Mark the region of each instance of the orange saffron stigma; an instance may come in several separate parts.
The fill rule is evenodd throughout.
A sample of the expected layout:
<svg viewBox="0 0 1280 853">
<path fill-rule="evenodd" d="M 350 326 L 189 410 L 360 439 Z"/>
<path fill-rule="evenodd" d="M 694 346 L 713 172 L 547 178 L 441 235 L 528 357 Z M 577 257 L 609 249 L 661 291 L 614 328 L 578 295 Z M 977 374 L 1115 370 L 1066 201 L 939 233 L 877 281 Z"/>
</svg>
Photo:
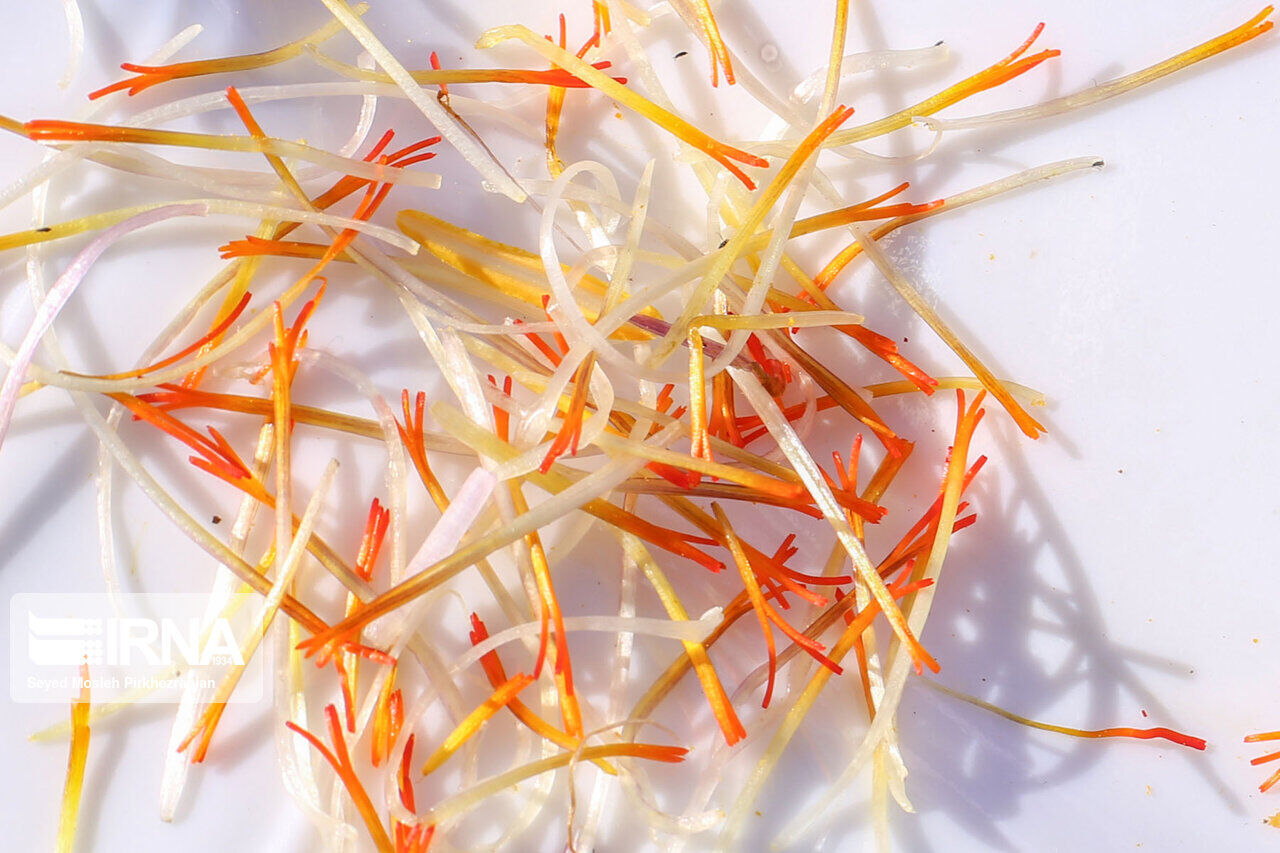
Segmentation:
<svg viewBox="0 0 1280 853">
<path fill-rule="evenodd" d="M 142 368 L 118 373 L 93 375 L 92 378 L 107 379 L 138 378 L 157 371 L 176 363 L 215 342 L 243 313 L 251 300 L 252 294 L 246 291 L 233 309 L 214 324 L 210 331 L 176 353 Z M 69 375 L 85 375 L 68 371 Z"/>
<path fill-rule="evenodd" d="M 726 82 L 731 85 L 736 83 L 729 53 L 724 43 L 716 20 L 707 0 L 692 0 L 697 19 L 709 47 L 710 54 L 712 86 L 717 88 L 719 81 L 719 69 L 723 67 Z"/>
<path fill-rule="evenodd" d="M 337 711 L 334 705 L 330 704 L 323 709 L 330 738 L 335 749 L 328 748 L 322 740 L 290 720 L 285 723 L 286 727 L 305 738 L 330 765 L 341 780 L 356 806 L 375 845 L 381 853 L 395 853 L 395 848 L 382 823 L 377 810 L 358 776 L 352 763 Z"/>
<path fill-rule="evenodd" d="M 534 667 L 533 678 L 539 677 L 548 652 L 550 635 L 555 634 L 555 664 L 553 674 L 559 696 L 565 733 L 580 740 L 584 734 L 580 709 L 574 688 L 574 682 L 567 635 L 548 560 L 539 533 L 533 532 L 525 537 L 533 579 L 538 593 L 540 627 L 538 655 Z M 529 510 L 521 488 L 513 485 L 510 490 L 516 511 L 522 514 Z"/>
<path fill-rule="evenodd" d="M 408 389 L 402 389 L 401 400 L 404 423 L 396 422 L 401 439 L 422 482 L 437 505 L 443 506 L 448 504 L 443 488 L 431 468 L 426 453 L 424 432 L 426 397 L 425 392 L 417 392 L 411 409 Z"/>
<path fill-rule="evenodd" d="M 373 733 L 371 739 L 371 762 L 374 767 L 378 767 L 387 759 L 404 723 L 404 707 L 402 690 L 397 689 L 393 690 L 389 689 L 394 683 L 394 677 L 389 676 L 384 683 L 375 712 Z"/>
<path fill-rule="evenodd" d="M 712 457 L 708 432 L 708 427 L 702 339 L 697 329 L 689 328 L 689 415 L 691 438 L 690 455 L 712 462 Z"/>
<path fill-rule="evenodd" d="M 1259 743 L 1280 740 L 1280 731 L 1250 734 L 1242 739 L 1246 743 Z M 1259 792 L 1266 793 L 1280 781 L 1280 770 L 1277 770 L 1258 786 Z M 1280 750 L 1254 758 L 1250 763 L 1253 767 L 1274 761 L 1280 757 Z"/>
<path fill-rule="evenodd" d="M 567 750 L 577 750 L 581 745 L 582 741 L 552 726 L 536 714 L 517 697 L 512 697 L 505 706 L 519 721 L 539 736 Z M 481 656 L 481 665 L 492 687 L 496 689 L 509 680 L 504 667 L 496 650 L 492 650 Z M 472 627 L 469 636 L 471 643 L 475 645 L 489 638 L 486 626 L 477 614 L 472 613 L 470 618 Z M 605 772 L 615 776 L 617 772 L 607 761 L 599 760 L 595 763 Z"/>
<path fill-rule="evenodd" d="M 564 49 L 539 38 L 523 27 L 514 27 L 511 37 L 518 38 L 536 49 L 551 61 L 587 84 L 600 90 L 619 104 L 642 115 L 690 145 L 703 151 L 740 181 L 748 190 L 755 190 L 756 184 L 738 164 L 767 168 L 768 160 L 714 139 L 685 120 L 611 79 Z"/>
<path fill-rule="evenodd" d="M 567 453 L 576 456 L 587 403 L 587 397 L 591 373 L 595 363 L 594 353 L 587 355 L 574 374 L 574 390 L 559 431 L 548 450 L 540 468 L 541 473 L 546 473 L 557 458 Z"/>
<path fill-rule="evenodd" d="M 78 697 L 71 702 L 71 730 L 69 754 L 58 825 L 57 842 L 57 853 L 70 853 L 74 848 L 91 734 L 90 719 L 90 708 L 91 692 L 89 667 L 86 661 L 81 663 L 78 671 L 80 688 Z"/>
<path fill-rule="evenodd" d="M 1004 718 L 1031 728 L 1087 739 L 1126 738 L 1145 740 L 1162 739 L 1189 748 L 1201 751 L 1206 749 L 1208 743 L 1203 739 L 1162 727 L 1141 729 L 1126 727 L 1116 727 L 1094 730 L 1088 730 L 1056 725 L 1034 720 L 1009 711 L 1001 707 L 926 679 L 925 684 L 936 691 L 992 712 Z"/>
<path fill-rule="evenodd" d="M 190 457 L 191 464 L 266 501 L 265 490 L 252 472 L 217 429 L 211 426 L 207 428 L 208 438 L 165 412 L 134 396 L 122 393 L 114 393 L 109 396 L 129 409 L 137 418 L 148 422 L 187 445 L 199 455 Z"/>
<path fill-rule="evenodd" d="M 390 510 L 382 506 L 377 498 L 373 498 L 355 565 L 357 575 L 367 581 L 372 579 L 374 566 L 386 535 L 390 520 Z"/>
<path fill-rule="evenodd" d="M 719 504 L 713 502 L 712 507 L 717 520 L 722 526 L 727 537 L 747 593 L 758 618 L 765 641 L 768 660 L 768 679 L 761 707 L 768 708 L 772 697 L 777 667 L 777 655 L 765 599 L 750 563 L 742 549 L 731 527 L 728 519 Z"/>
<path fill-rule="evenodd" d="M 517 674 L 495 690 L 491 696 L 463 720 L 428 759 L 421 770 L 422 775 L 428 775 L 437 769 L 468 739 L 472 736 L 492 717 L 534 680 L 533 676 L 525 674 Z"/>
<path fill-rule="evenodd" d="M 429 56 L 429 62 L 432 69 L 437 71 L 441 70 L 441 66 L 437 52 L 433 50 Z M 449 93 L 447 83 L 442 82 L 439 87 L 439 96 L 440 100 L 447 103 Z"/>
<path fill-rule="evenodd" d="M 117 91 L 127 91 L 130 97 L 152 87 L 177 79 L 265 68 L 291 59 L 301 54 L 307 47 L 320 44 L 338 33 L 341 29 L 331 22 L 297 40 L 264 52 L 206 60 L 190 61 L 158 66 L 139 65 L 125 62 L 120 67 L 124 70 L 138 75 L 95 90 L 87 96 L 91 101 Z"/>
<path fill-rule="evenodd" d="M 397 819 L 393 819 L 393 831 L 396 847 L 396 853 L 425 853 L 431 845 L 436 829 L 436 824 L 405 823 Z M 416 813 L 415 795 L 410 770 L 415 737 L 411 733 L 407 739 L 397 774 L 397 787 L 401 804 L 411 813 Z"/>
</svg>

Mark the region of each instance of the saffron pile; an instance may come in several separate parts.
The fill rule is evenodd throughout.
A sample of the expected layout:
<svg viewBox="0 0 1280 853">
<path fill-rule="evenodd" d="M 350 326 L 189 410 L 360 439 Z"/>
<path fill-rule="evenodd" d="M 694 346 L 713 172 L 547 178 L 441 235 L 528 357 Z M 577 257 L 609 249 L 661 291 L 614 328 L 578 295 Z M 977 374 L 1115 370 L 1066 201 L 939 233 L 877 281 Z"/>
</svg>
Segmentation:
<svg viewBox="0 0 1280 853">
<path fill-rule="evenodd" d="M 952 328 L 884 244 L 938 216 L 1102 168 L 1094 154 L 1035 166 L 935 199 L 900 180 L 853 192 L 863 144 L 908 131 L 963 145 L 966 131 L 1077 113 L 1267 34 L 1272 8 L 1152 66 L 1040 104 L 966 114 L 968 101 L 1062 60 L 1045 25 L 922 100 L 887 116 L 842 95 L 841 83 L 873 65 L 909 67 L 946 59 L 946 45 L 867 56 L 848 51 L 849 0 L 821 6 L 823 69 L 788 90 L 752 75 L 706 0 L 576 2 L 547 34 L 513 17 L 476 33 L 471 56 L 398 49 L 364 4 L 321 0 L 289 43 L 246 45 L 242 55 L 205 58 L 189 31 L 96 86 L 78 117 L 0 116 L 0 128 L 47 152 L 36 171 L 8 179 L 0 204 L 31 203 L 32 227 L 0 236 L 2 258 L 26 263 L 34 313 L 24 337 L 1 348 L 0 449 L 31 399 L 68 395 L 98 445 L 103 575 L 110 592 L 128 571 L 112 539 L 115 489 L 141 494 L 209 559 L 179 569 L 218 614 L 241 592 L 254 594 L 254 625 L 236 638 L 243 660 L 268 660 L 275 690 L 267 714 L 284 785 L 326 849 L 755 849 L 807 845 L 848 797 L 863 797 L 878 843 L 889 845 L 891 807 L 913 811 L 896 717 L 909 682 L 1059 736 L 1152 740 L 1203 751 L 1206 741 L 1156 724 L 1085 729 L 1034 720 L 944 686 L 947 661 L 930 650 L 929 613 L 952 582 L 947 555 L 983 530 L 969 487 L 1000 472 L 972 443 L 999 418 L 1031 442 L 1044 435 L 1041 394 L 988 366 L 992 358 L 1017 370 L 1016 353 L 992 353 Z M 184 301 L 120 367 L 74 364 L 51 331 L 104 256 L 146 267 L 129 252 L 152 236 L 201 241 L 216 230 L 228 236 L 197 247 L 223 263 L 211 274 L 162 285 Z M 187 685 L 163 757 L 160 816 L 173 820 L 202 767 L 218 760 L 246 667 L 225 667 L 214 689 Z M 86 688 L 72 703 L 73 720 L 41 734 L 72 739 L 58 849 L 74 850 L 77 808 L 95 795 L 90 723 L 138 713 L 133 702 L 98 703 Z M 948 373 L 934 376 L 841 286 L 856 265 L 871 267 L 896 306 L 913 312 L 950 353 Z M 696 45 L 701 103 L 748 97 L 765 124 L 690 114 L 652 60 L 673 28 Z M 797 740 L 830 749 L 812 795 L 764 839 L 752 825 Z M 68 219 L 48 213 L 90 172 L 134 186 L 130 204 Z M 342 143 L 312 141 L 273 108 L 287 101 Z M 818 703 L 839 703 L 844 732 L 814 723 Z M 942 453 L 917 427 L 924 420 L 947 424 Z M 907 397 L 921 418 L 886 415 L 888 398 Z M 379 337 L 358 333 L 366 309 L 386 323 Z M 227 133 L 193 129 L 192 117 L 226 120 Z M 152 296 L 142 287 L 121 297 L 150 313 Z M 814 234 L 840 245 L 815 265 Z M 473 216 L 478 205 L 506 211 L 500 223 Z M 261 83 L 279 65 L 293 82 Z M 614 140 L 615 123 L 644 144 Z"/>
</svg>

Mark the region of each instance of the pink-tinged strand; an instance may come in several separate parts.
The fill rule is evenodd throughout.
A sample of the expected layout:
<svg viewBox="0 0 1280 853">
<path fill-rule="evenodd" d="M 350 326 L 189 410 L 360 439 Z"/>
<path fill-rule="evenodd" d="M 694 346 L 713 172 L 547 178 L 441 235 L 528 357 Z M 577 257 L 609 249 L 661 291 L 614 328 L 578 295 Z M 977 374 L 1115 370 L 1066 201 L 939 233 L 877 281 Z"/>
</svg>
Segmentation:
<svg viewBox="0 0 1280 853">
<path fill-rule="evenodd" d="M 178 216 L 205 216 L 208 211 L 207 205 L 199 204 L 182 204 L 165 206 L 139 214 L 113 226 L 97 237 L 77 255 L 48 292 L 37 310 L 27 333 L 19 347 L 0 391 L 0 447 L 4 441 L 20 391 L 40 341 L 52 326 L 54 320 L 83 280 L 92 266 L 107 248 L 122 237 L 138 229 Z"/>
</svg>

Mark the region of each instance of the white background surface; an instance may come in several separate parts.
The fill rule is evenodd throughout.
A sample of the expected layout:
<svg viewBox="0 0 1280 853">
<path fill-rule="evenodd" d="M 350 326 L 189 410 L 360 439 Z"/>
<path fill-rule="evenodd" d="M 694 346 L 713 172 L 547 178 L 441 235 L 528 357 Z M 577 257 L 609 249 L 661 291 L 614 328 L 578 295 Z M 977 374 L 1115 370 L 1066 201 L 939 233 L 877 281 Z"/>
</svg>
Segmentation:
<svg viewBox="0 0 1280 853">
<path fill-rule="evenodd" d="M 1243 734 L 1280 727 L 1277 596 L 1277 383 L 1274 209 L 1280 186 L 1274 151 L 1280 132 L 1280 53 L 1273 35 L 1085 114 L 1008 130 L 957 133 L 928 161 L 888 172 L 914 181 L 914 200 L 941 196 L 1032 165 L 1073 156 L 1099 155 L 1108 167 L 908 229 L 887 241 L 893 255 L 1002 374 L 1048 393 L 1047 439 L 1027 442 L 992 405 L 979 447 L 994 459 L 975 490 L 980 524 L 959 542 L 925 640 L 944 666 L 939 680 L 1033 717 L 1082 727 L 1166 725 L 1204 736 L 1211 749 L 1198 755 L 1157 742 L 1081 742 L 1026 730 L 916 688 L 903 701 L 902 736 L 917 814 L 894 822 L 906 850 L 1257 850 L 1280 842 L 1262 820 L 1280 809 L 1280 796 L 1256 793 L 1266 768 L 1250 768 Z M 864 119 L 906 104 L 1003 56 L 1044 19 L 1042 46 L 1062 48 L 1065 56 L 943 115 L 970 115 L 1045 99 L 1145 66 L 1241 23 L 1258 10 L 1253 3 L 993 2 L 855 2 L 849 50 L 950 44 L 953 59 L 935 71 L 868 75 L 845 96 Z M 263 717 L 235 716 L 172 827 L 155 818 L 165 714 L 147 708 L 134 725 L 94 731 L 80 849 L 309 849 L 311 839 L 280 787 Z M 84 2 L 88 49 L 80 75 L 67 94 L 55 88 L 67 48 L 58 4 L 23 4 L 7 10 L 0 43 L 7 80 L 0 111 L 20 119 L 73 116 L 87 91 L 119 78 L 112 66 L 140 58 L 190 22 L 208 28 L 180 59 L 264 49 L 316 27 L 324 15 L 318 4 Z M 0 462 L 0 595 L 99 584 L 93 528 L 93 446 L 68 404 L 43 391 L 49 402 L 21 408 Z M 216 267 L 210 241 L 243 234 L 244 223 L 199 224 L 201 255 L 138 248 L 88 283 L 62 327 L 66 339 L 91 319 L 98 337 L 68 345 L 81 364 L 105 371 L 129 364 L 161 320 L 137 308 L 155 303 L 165 319 L 182 303 L 179 294 Z M 1 808 L 13 850 L 46 849 L 53 843 L 66 748 L 29 744 L 25 734 L 63 715 L 65 709 L 11 705 L 0 704 Z M 720 16 L 728 43 L 758 74 L 784 91 L 823 60 L 830 23 L 827 3 L 732 4 Z M 487 63 L 466 45 L 486 26 L 511 20 L 496 5 L 431 1 L 432 12 L 380 2 L 367 19 L 412 68 L 432 49 L 472 67 Z M 960 366 L 863 271 L 840 293 L 880 331 L 912 340 L 903 349 L 936 374 L 960 373 Z M 533 217 L 502 220 L 512 208 L 496 199 L 447 192 L 475 179 L 457 157 L 446 153 L 430 165 L 447 175 L 441 215 L 509 237 L 532 234 Z M 124 560 L 162 578 L 202 577 L 207 559 L 166 560 L 164 523 L 143 515 Z M 766 790 L 766 822 L 776 829 L 834 768 L 797 761 L 788 780 Z M 1 257 L 4 340 L 14 346 L 29 317 L 18 256 Z M 825 849 L 856 850 L 869 846 L 859 782 Z M 301 132 L 330 147 L 344 139 L 356 107 L 343 101 L 341 118 L 293 116 Z M 891 423 L 950 424 L 950 403 L 886 402 Z M 686 40 L 649 51 L 689 49 L 676 78 L 705 105 L 705 52 Z M 728 138 L 753 138 L 759 117 L 717 110 L 707 125 Z M 36 145 L 1 139 L 7 181 L 38 161 Z M 118 207 L 128 193 L 90 186 L 68 209 Z M 354 353 L 363 339 L 335 320 L 327 344 Z M 410 351 L 394 341 L 365 355 L 367 368 Z M 551 32 L 552 16 L 542 9 L 521 15 L 535 30 Z M 910 137 L 873 150 L 901 154 L 922 140 Z M 522 174 L 536 174 L 542 154 L 530 144 Z M 9 231 L 27 214 L 21 202 L 6 213 Z M 428 130 L 405 118 L 398 141 Z M 597 141 L 569 157 L 611 150 Z M 778 62 L 759 59 L 766 44 L 778 48 Z M 220 81 L 192 84 L 185 92 L 213 90 Z M 385 392 L 399 389 L 388 365 Z M 343 129 L 326 138 L 325 118 Z"/>
</svg>

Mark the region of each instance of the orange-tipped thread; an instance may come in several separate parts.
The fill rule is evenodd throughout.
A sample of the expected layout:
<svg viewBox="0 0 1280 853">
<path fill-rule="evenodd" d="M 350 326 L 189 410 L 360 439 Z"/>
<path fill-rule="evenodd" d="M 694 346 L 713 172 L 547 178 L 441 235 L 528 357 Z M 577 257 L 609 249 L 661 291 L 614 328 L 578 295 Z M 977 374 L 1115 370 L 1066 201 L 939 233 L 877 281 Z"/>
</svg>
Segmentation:
<svg viewBox="0 0 1280 853">
<path fill-rule="evenodd" d="M 59 820 L 56 850 L 60 853 L 70 853 L 74 848 L 91 732 L 89 723 L 91 690 L 88 662 L 82 662 L 79 669 L 80 687 L 79 695 L 71 704 L 71 728 L 70 747 Z"/>
<path fill-rule="evenodd" d="M 390 509 L 383 507 L 378 499 L 374 498 L 371 503 L 369 512 L 354 568 L 357 575 L 366 581 L 372 580 L 374 568 L 389 526 L 390 516 Z"/>
<path fill-rule="evenodd" d="M 371 763 L 376 767 L 380 766 L 389 756 L 404 723 L 404 708 L 402 691 L 398 689 L 392 690 L 394 678 L 389 676 L 383 683 L 375 713 L 371 744 Z"/>
<path fill-rule="evenodd" d="M 571 455 L 576 455 L 586 409 L 587 397 L 591 374 L 595 363 L 595 355 L 591 352 L 583 361 L 575 372 L 574 379 L 574 390 L 559 430 L 549 449 L 540 467 L 541 473 L 546 473 L 557 459 L 567 452 Z"/>
<path fill-rule="evenodd" d="M 436 828 L 436 824 L 407 824 L 393 818 L 393 834 L 396 845 L 396 853 L 426 853 L 434 836 Z M 416 736 L 409 734 L 397 774 L 397 786 L 401 803 L 410 813 L 416 813 L 416 803 L 411 775 L 412 753 Z"/>
<path fill-rule="evenodd" d="M 206 438 L 195 430 L 167 413 L 131 395 L 122 393 L 111 393 L 110 397 L 130 410 L 136 418 L 143 420 L 182 442 L 199 454 L 189 458 L 191 464 L 225 481 L 266 502 L 270 501 L 265 488 L 217 429 L 206 427 L 210 437 Z"/>
<path fill-rule="evenodd" d="M 1245 743 L 1255 743 L 1272 741 L 1280 739 L 1280 731 L 1250 734 L 1243 739 Z M 1259 791 L 1264 793 L 1268 791 L 1280 781 L 1280 770 L 1277 770 L 1259 785 Z M 1256 766 L 1273 761 L 1280 757 L 1280 752 L 1273 752 L 1250 760 L 1251 765 Z"/>
<path fill-rule="evenodd" d="M 534 678 L 539 677 L 548 652 L 550 634 L 555 637 L 555 664 L 553 674 L 559 696 L 565 732 L 572 737 L 581 739 L 583 735 L 582 719 L 575 691 L 567 634 L 545 551 L 538 533 L 534 532 L 525 537 L 528 548 L 533 576 L 539 597 L 540 637 L 539 650 L 534 669 Z M 511 490 L 515 512 L 522 514 L 528 511 L 528 505 L 519 486 L 513 485 Z"/>
<path fill-rule="evenodd" d="M 93 378 L 108 379 L 139 378 L 175 363 L 189 356 L 216 341 L 241 316 L 251 300 L 252 293 L 245 292 L 230 313 L 216 321 L 210 331 L 186 347 L 163 359 L 145 367 L 134 370 L 110 374 L 79 374 L 69 371 L 63 371 L 70 375 L 81 376 L 89 376 Z"/>
<path fill-rule="evenodd" d="M 422 769 L 422 775 L 428 775 L 444 764 L 461 745 L 478 731 L 493 716 L 505 706 L 526 687 L 534 681 L 533 676 L 521 673 L 514 676 L 494 691 L 492 695 L 466 717 L 450 734 L 436 751 L 428 758 Z"/>
<path fill-rule="evenodd" d="M 727 517 L 718 503 L 712 502 L 712 508 L 717 520 L 723 527 L 746 591 L 757 616 L 765 641 L 768 660 L 768 675 L 766 688 L 762 702 L 762 707 L 767 708 L 771 700 L 776 676 L 777 662 L 777 655 L 766 602 L 754 572 L 731 526 Z"/>
<path fill-rule="evenodd" d="M 713 461 L 708 433 L 708 425 L 704 365 L 704 351 L 700 332 L 695 328 L 690 327 L 688 335 L 689 345 L 689 413 L 691 440 L 690 453 L 693 457 Z"/>
<path fill-rule="evenodd" d="M 88 99 L 94 100 L 117 91 L 127 90 L 130 97 L 157 85 L 177 79 L 265 68 L 291 59 L 301 54 L 308 45 L 318 45 L 340 32 L 342 28 L 334 21 L 301 38 L 270 50 L 252 54 L 176 63 L 160 66 L 152 66 L 124 63 L 119 67 L 138 76 L 116 82 L 90 93 Z"/>
<path fill-rule="evenodd" d="M 712 86 L 718 88 L 719 78 L 719 69 L 723 67 L 726 83 L 732 85 L 736 82 L 728 50 L 724 43 L 717 23 L 707 0 L 692 0 L 698 23 L 708 47 L 710 56 Z"/>
<path fill-rule="evenodd" d="M 750 190 L 755 190 L 756 184 L 737 164 L 767 168 L 769 162 L 763 158 L 718 141 L 681 118 L 615 81 L 566 50 L 540 38 L 523 26 L 507 28 L 503 38 L 515 37 L 528 44 L 552 62 L 605 94 L 619 104 L 638 113 L 692 146 L 702 151 L 719 163 Z"/>
<path fill-rule="evenodd" d="M 1082 738 L 1094 739 L 1120 737 L 1145 740 L 1152 739 L 1161 739 L 1193 749 L 1203 751 L 1207 745 L 1205 740 L 1163 727 L 1141 729 L 1125 727 L 1117 727 L 1094 730 L 1085 730 L 1040 722 L 1008 711 L 996 705 L 931 681 L 925 681 L 930 687 L 952 697 L 992 712 L 1012 721 L 1031 728 Z"/>
<path fill-rule="evenodd" d="M 438 99 L 447 105 L 449 93 L 447 83 L 441 82 L 439 87 Z M 429 58 L 429 62 L 433 70 L 437 71 L 441 70 L 441 66 L 437 52 L 433 50 L 430 54 Z"/>
<path fill-rule="evenodd" d="M 733 530 L 719 505 L 713 502 L 712 507 L 729 548 L 741 572 L 743 563 L 755 575 L 758 570 L 757 554 L 760 563 L 772 573 L 771 580 L 777 582 L 779 586 L 826 604 L 829 600 L 801 587 L 790 578 L 792 572 L 757 550 L 746 545 Z M 838 675 L 843 671 L 838 663 L 825 654 L 826 646 L 818 641 L 803 634 L 786 621 L 781 615 L 762 595 L 760 599 L 761 609 L 766 618 L 794 643 L 824 667 Z"/>
<path fill-rule="evenodd" d="M 330 738 L 335 747 L 331 751 L 322 740 L 290 720 L 285 723 L 286 727 L 305 738 L 327 761 L 344 784 L 380 853 L 395 853 L 395 846 L 387 834 L 375 807 L 357 774 L 349 754 L 337 711 L 334 705 L 328 704 L 324 710 Z"/>
<path fill-rule="evenodd" d="M 573 737 L 549 724 L 525 705 L 518 697 L 513 697 L 505 707 L 522 723 L 539 736 L 569 751 L 577 750 L 581 745 L 581 739 Z M 504 667 L 496 650 L 491 650 L 481 657 L 481 665 L 492 687 L 497 688 L 509 680 Z M 469 635 L 470 640 L 474 646 L 489 638 L 489 634 L 484 623 L 477 614 L 471 613 L 472 630 Z M 616 775 L 616 769 L 606 761 L 599 760 L 595 763 L 605 772 L 611 775 Z"/>
<path fill-rule="evenodd" d="M 397 429 L 413 464 L 429 494 L 438 506 L 446 506 L 448 501 L 443 488 L 431 469 L 426 453 L 424 428 L 426 396 L 422 391 L 417 392 L 411 409 L 408 389 L 403 389 L 401 396 L 402 409 L 404 414 L 404 423 L 397 422 Z"/>
</svg>

